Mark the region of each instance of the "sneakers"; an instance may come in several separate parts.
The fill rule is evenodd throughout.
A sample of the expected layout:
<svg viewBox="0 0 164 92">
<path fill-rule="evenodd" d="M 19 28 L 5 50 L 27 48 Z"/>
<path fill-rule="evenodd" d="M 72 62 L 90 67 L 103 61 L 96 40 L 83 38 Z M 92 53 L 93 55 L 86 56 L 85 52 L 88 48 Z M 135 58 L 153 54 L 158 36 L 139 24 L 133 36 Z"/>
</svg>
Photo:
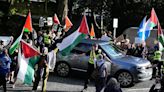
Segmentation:
<svg viewBox="0 0 164 92">
<path fill-rule="evenodd" d="M 84 89 L 80 92 L 87 92 L 87 89 Z"/>
<path fill-rule="evenodd" d="M 37 89 L 41 89 L 41 86 L 38 85 Z"/>
<path fill-rule="evenodd" d="M 10 81 L 8 80 L 6 80 L 6 83 L 10 83 Z"/>
<path fill-rule="evenodd" d="M 15 84 L 11 86 L 13 87 L 11 88 L 15 88 Z"/>
<path fill-rule="evenodd" d="M 14 84 L 14 82 L 10 81 L 9 84 Z"/>
<path fill-rule="evenodd" d="M 36 90 L 32 90 L 32 92 L 38 92 Z"/>
</svg>

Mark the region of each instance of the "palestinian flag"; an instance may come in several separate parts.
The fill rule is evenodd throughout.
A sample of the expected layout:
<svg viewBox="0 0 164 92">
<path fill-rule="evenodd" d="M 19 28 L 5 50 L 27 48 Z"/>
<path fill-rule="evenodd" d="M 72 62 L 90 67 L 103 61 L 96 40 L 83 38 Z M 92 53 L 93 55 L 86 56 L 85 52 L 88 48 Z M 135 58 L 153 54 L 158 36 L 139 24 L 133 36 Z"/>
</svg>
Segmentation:
<svg viewBox="0 0 164 92">
<path fill-rule="evenodd" d="M 9 49 L 9 54 L 12 55 L 17 48 L 18 48 L 23 35 L 23 32 L 32 32 L 32 28 L 31 15 L 30 10 L 27 16 L 26 21 L 24 25 L 23 29 L 20 35 L 15 41 Z"/>
<path fill-rule="evenodd" d="M 53 21 L 54 22 L 52 27 L 52 31 L 57 31 L 58 29 L 58 25 L 59 27 L 60 22 L 56 14 L 54 14 Z"/>
<path fill-rule="evenodd" d="M 83 16 L 83 18 L 79 28 L 74 32 L 68 36 L 64 38 L 62 42 L 59 44 L 57 44 L 57 46 L 62 53 L 62 55 L 66 55 L 69 54 L 72 49 L 85 38 L 89 31 L 88 30 L 88 26 L 86 18 L 86 16 Z"/>
<path fill-rule="evenodd" d="M 33 48 L 27 43 L 25 41 L 21 40 L 22 54 L 20 49 L 19 51 L 18 57 L 19 65 L 20 65 L 18 73 L 17 78 L 23 82 L 25 84 L 30 84 L 28 85 L 32 84 L 32 81 L 34 77 L 34 69 L 35 65 L 39 60 L 39 55 L 40 55 L 38 51 Z"/>
<path fill-rule="evenodd" d="M 156 13 L 154 9 L 155 8 L 152 8 L 151 12 L 150 23 L 151 21 L 150 26 L 153 30 L 153 27 L 157 26 L 158 20 Z"/>
<path fill-rule="evenodd" d="M 91 24 L 91 27 L 90 36 L 92 40 L 95 36 L 94 28 L 93 24 Z"/>
<path fill-rule="evenodd" d="M 9 49 L 9 54 L 12 55 L 17 48 L 18 48 L 23 35 L 23 30 L 22 33 L 20 35 L 11 46 Z"/>
<path fill-rule="evenodd" d="M 54 16 L 53 20 L 55 24 L 60 24 L 60 22 L 56 14 L 54 14 Z"/>
<path fill-rule="evenodd" d="M 164 43 L 164 37 L 162 29 L 160 25 L 160 23 L 158 23 L 158 35 L 157 33 L 158 37 L 159 46 L 159 50 L 163 51 Z"/>
<path fill-rule="evenodd" d="M 31 14 L 30 10 L 29 12 L 26 19 L 24 26 L 24 32 L 32 32 L 33 29 L 32 26 Z"/>
</svg>

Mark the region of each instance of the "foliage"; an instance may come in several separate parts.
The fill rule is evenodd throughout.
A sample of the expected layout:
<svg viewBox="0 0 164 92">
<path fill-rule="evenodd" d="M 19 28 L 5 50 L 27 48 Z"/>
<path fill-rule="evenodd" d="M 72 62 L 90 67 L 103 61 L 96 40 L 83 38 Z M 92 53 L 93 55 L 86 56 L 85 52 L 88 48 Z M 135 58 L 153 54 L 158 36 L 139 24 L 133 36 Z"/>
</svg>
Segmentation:
<svg viewBox="0 0 164 92">
<path fill-rule="evenodd" d="M 97 14 L 102 15 L 104 19 L 104 26 L 109 30 L 113 30 L 112 23 L 113 18 L 118 18 L 119 20 L 119 28 L 117 29 L 118 31 L 118 35 L 122 33 L 126 28 L 133 26 L 139 26 L 140 23 L 143 17 L 147 15 L 149 17 L 150 17 L 150 13 L 152 8 L 154 7 L 154 8 L 161 23 L 161 25 L 164 25 L 163 20 L 164 20 L 163 16 L 164 14 L 162 10 L 164 9 L 164 4 L 163 0 L 86 0 L 77 0 L 76 4 L 75 2 L 74 4 L 74 8 L 75 6 L 73 13 L 76 14 L 81 14 L 83 13 L 85 9 L 89 8 L 90 9 Z"/>
<path fill-rule="evenodd" d="M 10 15 L 15 15 L 16 14 L 18 10 L 15 8 L 10 9 L 10 13 L 9 11 Z"/>
</svg>

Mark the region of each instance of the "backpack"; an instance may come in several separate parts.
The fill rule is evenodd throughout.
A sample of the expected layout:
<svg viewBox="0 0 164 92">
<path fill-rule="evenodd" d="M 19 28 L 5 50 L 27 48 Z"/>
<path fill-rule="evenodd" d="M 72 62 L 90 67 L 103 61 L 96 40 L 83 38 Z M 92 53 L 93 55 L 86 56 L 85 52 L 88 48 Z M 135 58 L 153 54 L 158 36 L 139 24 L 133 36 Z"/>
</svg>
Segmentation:
<svg viewBox="0 0 164 92">
<path fill-rule="evenodd" d="M 96 67 L 93 72 L 91 76 L 91 77 L 96 80 L 101 76 L 101 72 L 100 74 L 101 71 L 100 71 L 101 67 L 105 64 L 103 63 L 98 67 L 96 62 Z"/>
</svg>

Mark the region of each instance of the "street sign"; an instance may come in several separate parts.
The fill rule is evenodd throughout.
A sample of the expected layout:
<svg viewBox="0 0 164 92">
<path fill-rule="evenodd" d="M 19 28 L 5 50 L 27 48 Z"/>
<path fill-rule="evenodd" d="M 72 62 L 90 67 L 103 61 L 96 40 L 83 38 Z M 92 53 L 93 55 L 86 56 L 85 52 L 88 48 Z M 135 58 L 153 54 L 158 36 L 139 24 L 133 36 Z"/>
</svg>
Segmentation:
<svg viewBox="0 0 164 92">
<path fill-rule="evenodd" d="M 113 28 L 118 28 L 118 18 L 114 18 L 113 21 Z"/>
<path fill-rule="evenodd" d="M 113 26 L 114 30 L 113 31 L 113 36 L 115 40 L 116 37 L 116 28 L 118 28 L 118 18 L 114 18 L 113 21 Z"/>
</svg>

